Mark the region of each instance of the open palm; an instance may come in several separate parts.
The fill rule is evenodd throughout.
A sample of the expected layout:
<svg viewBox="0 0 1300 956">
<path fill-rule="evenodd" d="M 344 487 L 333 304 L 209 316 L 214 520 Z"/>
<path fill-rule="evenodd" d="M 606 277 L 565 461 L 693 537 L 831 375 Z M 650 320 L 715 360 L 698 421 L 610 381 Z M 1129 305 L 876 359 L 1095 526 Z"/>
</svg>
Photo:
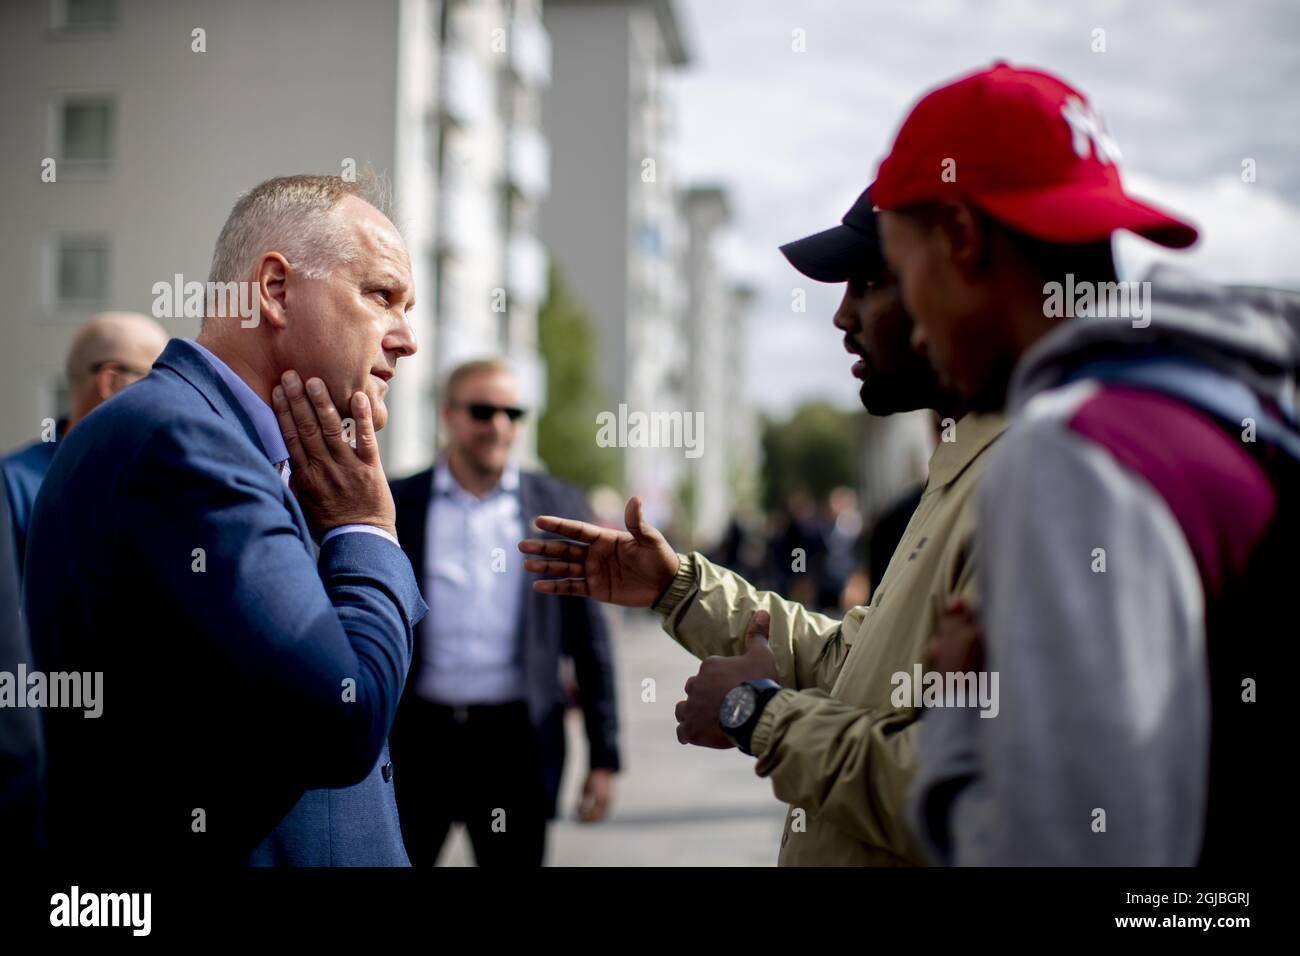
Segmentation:
<svg viewBox="0 0 1300 956">
<path fill-rule="evenodd" d="M 544 593 L 584 596 L 623 606 L 650 607 L 667 587 L 679 568 L 676 554 L 659 531 L 643 520 L 641 498 L 634 496 L 628 501 L 625 512 L 626 531 L 619 531 L 580 521 L 549 516 L 538 516 L 535 523 L 540 530 L 564 536 L 560 538 L 521 540 L 518 547 L 523 554 L 536 556 L 525 560 L 524 569 L 547 576 L 533 583 L 534 590 Z"/>
</svg>

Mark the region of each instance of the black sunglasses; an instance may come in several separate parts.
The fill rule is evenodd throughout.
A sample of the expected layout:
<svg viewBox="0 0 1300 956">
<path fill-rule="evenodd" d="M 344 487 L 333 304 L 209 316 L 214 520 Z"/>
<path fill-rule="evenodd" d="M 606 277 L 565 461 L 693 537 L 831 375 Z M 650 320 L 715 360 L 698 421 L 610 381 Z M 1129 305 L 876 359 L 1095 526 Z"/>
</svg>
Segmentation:
<svg viewBox="0 0 1300 956">
<path fill-rule="evenodd" d="M 512 406 L 500 406 L 483 403 L 469 403 L 462 406 L 467 409 L 472 418 L 481 422 L 487 422 L 493 420 L 497 413 L 504 413 L 511 422 L 516 422 L 526 414 L 525 409 Z"/>
</svg>

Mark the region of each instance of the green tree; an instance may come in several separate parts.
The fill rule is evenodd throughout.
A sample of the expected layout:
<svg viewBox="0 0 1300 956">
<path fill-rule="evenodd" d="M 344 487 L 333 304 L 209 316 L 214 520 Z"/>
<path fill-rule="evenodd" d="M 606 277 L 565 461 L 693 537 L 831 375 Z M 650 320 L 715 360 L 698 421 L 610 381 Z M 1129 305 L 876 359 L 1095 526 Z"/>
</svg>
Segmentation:
<svg viewBox="0 0 1300 956">
<path fill-rule="evenodd" d="M 860 481 L 863 450 L 861 412 L 844 411 L 824 402 L 802 404 L 788 419 L 779 422 L 764 418 L 762 422 L 762 442 L 764 458 L 764 475 L 763 504 L 769 510 L 781 507 L 791 492 L 802 489 L 821 502 L 833 488 L 842 485 L 857 487 Z"/>
<path fill-rule="evenodd" d="M 589 316 L 570 291 L 559 268 L 552 262 L 548 275 L 548 295 L 539 312 L 538 323 L 539 350 L 546 369 L 546 407 L 538 423 L 538 454 L 551 473 L 584 489 L 600 484 L 619 486 L 622 474 L 622 449 L 602 448 L 596 445 L 596 414 L 610 407 L 597 380 L 597 343 Z"/>
</svg>

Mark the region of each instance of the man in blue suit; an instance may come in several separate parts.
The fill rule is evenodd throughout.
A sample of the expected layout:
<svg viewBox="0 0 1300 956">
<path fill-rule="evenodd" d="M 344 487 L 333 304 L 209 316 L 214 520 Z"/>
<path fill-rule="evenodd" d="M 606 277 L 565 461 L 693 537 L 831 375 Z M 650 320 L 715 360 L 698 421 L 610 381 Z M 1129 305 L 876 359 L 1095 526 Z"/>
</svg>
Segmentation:
<svg viewBox="0 0 1300 956">
<path fill-rule="evenodd" d="M 0 705 L 0 832 L 4 837 L 6 859 L 24 862 L 42 846 L 41 789 L 44 756 L 39 711 Z M 4 496 L 0 496 L 0 674 L 13 675 L 33 666 L 30 646 L 19 608 L 19 582 L 12 536 L 9 504 Z"/>
<path fill-rule="evenodd" d="M 47 713 L 49 839 L 52 851 L 69 859 L 182 864 L 405 865 L 386 741 L 407 674 L 414 627 L 426 611 L 409 562 L 397 542 L 394 511 L 374 437 L 388 417 L 384 399 L 397 359 L 417 349 L 406 315 L 414 300 L 408 255 L 394 226 L 351 184 L 330 176 L 296 176 L 267 181 L 239 199 L 217 242 L 209 279 L 248 294 L 212 302 L 197 342 L 172 340 L 148 376 L 96 409 L 62 442 L 35 505 L 24 590 L 35 655 L 43 671 L 101 672 L 102 715 L 88 720 L 81 710 L 51 708 Z"/>
<path fill-rule="evenodd" d="M 167 343 L 167 333 L 156 321 L 142 314 L 126 312 L 106 312 L 95 316 L 78 329 L 71 342 L 66 359 L 69 411 L 67 418 L 58 421 L 46 420 L 40 438 L 0 459 L 0 467 L 10 508 L 18 571 L 21 580 L 27 533 L 37 493 L 61 440 L 67 432 L 102 402 L 145 375 Z"/>
</svg>

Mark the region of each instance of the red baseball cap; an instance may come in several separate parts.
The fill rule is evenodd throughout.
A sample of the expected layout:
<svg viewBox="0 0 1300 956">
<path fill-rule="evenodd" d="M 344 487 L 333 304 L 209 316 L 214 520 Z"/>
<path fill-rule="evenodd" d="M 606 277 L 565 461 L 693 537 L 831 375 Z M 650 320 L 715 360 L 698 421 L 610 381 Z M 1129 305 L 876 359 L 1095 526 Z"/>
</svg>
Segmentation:
<svg viewBox="0 0 1300 956">
<path fill-rule="evenodd" d="M 1056 77 L 1037 70 L 1017 68 L 998 61 L 994 67 L 963 77 L 923 96 L 903 122 L 890 153 L 883 159 L 868 194 L 881 210 L 894 210 L 920 203 L 947 200 L 966 200 L 1008 227 L 1038 239 L 1061 244 L 1083 244 L 1102 240 L 1118 229 L 1128 230 L 1163 245 L 1181 249 L 1197 240 L 1197 228 L 1123 192 L 1118 166 L 1119 150 L 1084 95 Z"/>
</svg>

